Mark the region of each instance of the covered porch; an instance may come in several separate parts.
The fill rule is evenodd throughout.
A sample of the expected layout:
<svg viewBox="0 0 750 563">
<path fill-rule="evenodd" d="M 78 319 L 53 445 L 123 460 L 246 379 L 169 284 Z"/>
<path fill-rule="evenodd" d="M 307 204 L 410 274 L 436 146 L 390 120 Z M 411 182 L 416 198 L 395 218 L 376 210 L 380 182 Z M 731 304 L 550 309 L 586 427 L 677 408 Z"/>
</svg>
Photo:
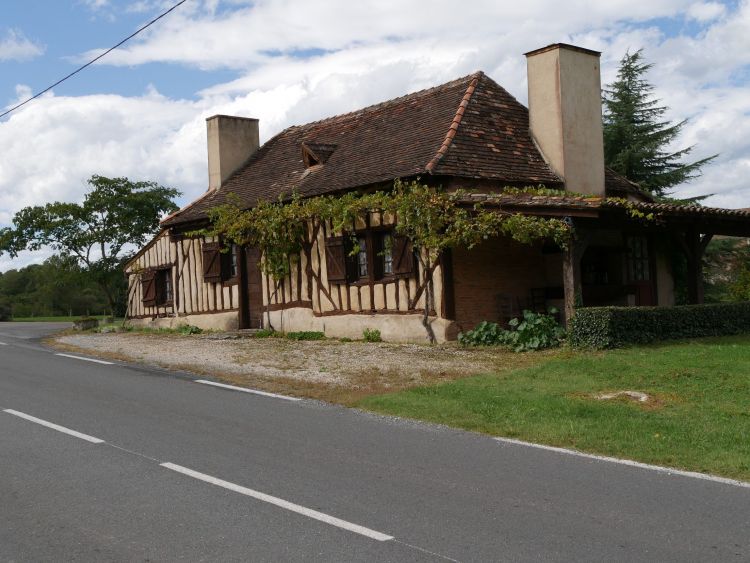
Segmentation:
<svg viewBox="0 0 750 563">
<path fill-rule="evenodd" d="M 682 256 L 687 266 L 687 298 L 689 303 L 703 303 L 702 258 L 706 247 L 714 235 L 750 237 L 750 214 L 744 211 L 590 198 L 529 198 L 524 201 L 507 201 L 488 195 L 485 203 L 516 212 L 564 219 L 571 227 L 573 239 L 566 250 L 551 244 L 523 245 L 506 238 L 492 239 L 471 250 L 457 249 L 446 259 L 450 262 L 451 283 L 447 284 L 447 297 L 458 331 L 471 329 L 483 320 L 504 324 L 527 309 L 537 312 L 547 312 L 555 307 L 560 322 L 567 323 L 578 307 L 609 306 L 671 306 L 675 304 L 675 276 L 673 270 L 675 254 Z"/>
</svg>

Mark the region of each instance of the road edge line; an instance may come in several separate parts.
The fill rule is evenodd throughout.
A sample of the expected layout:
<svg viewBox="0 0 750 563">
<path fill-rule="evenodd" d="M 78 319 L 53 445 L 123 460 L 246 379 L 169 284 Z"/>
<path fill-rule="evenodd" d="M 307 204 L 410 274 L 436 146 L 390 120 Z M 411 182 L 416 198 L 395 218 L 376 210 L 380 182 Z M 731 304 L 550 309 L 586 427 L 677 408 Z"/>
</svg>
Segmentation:
<svg viewBox="0 0 750 563">
<path fill-rule="evenodd" d="M 499 437 L 492 437 L 495 441 L 506 444 L 517 445 L 563 454 L 571 456 L 612 463 L 632 467 L 654 471 L 659 473 L 694 478 L 724 484 L 745 488 L 750 488 L 750 482 L 742 481 L 734 479 L 696 472 L 645 463 L 632 460 L 587 453 L 576 450 L 534 443 L 511 438 Z"/>
</svg>

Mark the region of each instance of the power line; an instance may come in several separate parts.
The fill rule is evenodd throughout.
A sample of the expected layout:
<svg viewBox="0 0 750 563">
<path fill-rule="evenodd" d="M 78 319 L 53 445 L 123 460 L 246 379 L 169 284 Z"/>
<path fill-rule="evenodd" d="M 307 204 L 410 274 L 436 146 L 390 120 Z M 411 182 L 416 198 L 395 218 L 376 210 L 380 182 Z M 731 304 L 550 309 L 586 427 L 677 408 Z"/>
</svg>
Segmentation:
<svg viewBox="0 0 750 563">
<path fill-rule="evenodd" d="M 0 114 L 0 118 L 5 116 L 44 94 L 102 58 L 112 51 L 116 49 L 155 23 L 186 2 L 188 0 L 181 0 L 164 12 L 115 45 L 85 64 L 75 70 L 48 87 L 22 102 Z"/>
</svg>

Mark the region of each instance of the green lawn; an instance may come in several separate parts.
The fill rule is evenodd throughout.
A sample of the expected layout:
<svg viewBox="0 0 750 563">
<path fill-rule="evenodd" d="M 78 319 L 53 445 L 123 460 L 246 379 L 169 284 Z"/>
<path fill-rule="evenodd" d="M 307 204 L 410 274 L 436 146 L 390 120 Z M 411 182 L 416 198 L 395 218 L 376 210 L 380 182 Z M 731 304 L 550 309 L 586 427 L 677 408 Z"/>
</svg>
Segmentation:
<svg viewBox="0 0 750 563">
<path fill-rule="evenodd" d="M 698 340 L 603 352 L 569 352 L 534 367 L 507 372 L 502 375 L 480 375 L 444 384 L 365 398 L 358 406 L 379 412 L 414 418 L 491 434 L 691 470 L 750 480 L 750 336 Z M 604 401 L 593 398 L 593 394 L 621 390 L 643 391 L 655 398 L 646 405 L 623 399 Z"/>
</svg>

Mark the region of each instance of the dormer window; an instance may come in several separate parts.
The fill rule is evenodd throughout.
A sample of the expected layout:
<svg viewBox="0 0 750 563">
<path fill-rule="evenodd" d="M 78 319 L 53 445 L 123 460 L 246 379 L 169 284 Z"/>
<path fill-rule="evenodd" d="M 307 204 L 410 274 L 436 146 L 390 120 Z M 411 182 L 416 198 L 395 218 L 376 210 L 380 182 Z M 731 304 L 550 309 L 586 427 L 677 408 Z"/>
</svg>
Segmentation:
<svg viewBox="0 0 750 563">
<path fill-rule="evenodd" d="M 302 145 L 302 157 L 305 168 L 309 169 L 314 166 L 321 165 L 327 162 L 331 155 L 335 150 L 337 145 L 325 143 L 303 142 Z"/>
</svg>

